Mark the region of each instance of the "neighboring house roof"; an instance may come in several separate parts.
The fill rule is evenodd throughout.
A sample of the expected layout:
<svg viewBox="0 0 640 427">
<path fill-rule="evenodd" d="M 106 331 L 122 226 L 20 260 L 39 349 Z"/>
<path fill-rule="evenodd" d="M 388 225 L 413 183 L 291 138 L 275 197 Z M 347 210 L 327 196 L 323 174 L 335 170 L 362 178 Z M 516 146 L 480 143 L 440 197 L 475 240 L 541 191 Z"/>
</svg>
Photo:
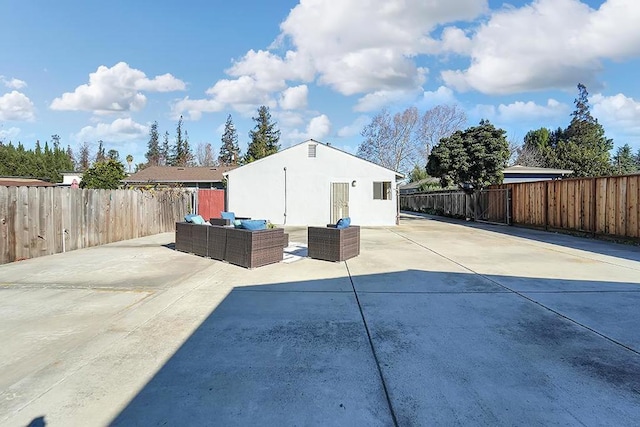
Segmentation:
<svg viewBox="0 0 640 427">
<path fill-rule="evenodd" d="M 219 182 L 223 181 L 223 174 L 235 168 L 235 166 L 213 167 L 182 167 L 160 166 L 151 166 L 131 175 L 122 181 L 126 183 L 148 183 L 152 182 L 161 183 L 170 183 L 181 182 L 185 183 L 208 182 Z"/>
<path fill-rule="evenodd" d="M 532 167 L 516 165 L 504 169 L 503 172 L 505 174 L 537 174 L 560 175 L 568 175 L 574 172 L 572 170 L 558 169 L 551 168 Z"/>
<path fill-rule="evenodd" d="M 404 178 L 404 175 L 398 172 L 357 156 L 347 152 L 339 149 L 332 146 L 328 143 L 323 143 L 314 139 L 310 139 L 294 145 L 290 147 L 288 147 L 273 154 L 242 166 L 239 168 L 245 168 L 250 166 L 253 164 L 267 160 L 272 156 L 277 155 L 282 152 L 297 146 L 310 143 L 314 143 L 337 151 L 360 161 L 370 163 L 376 166 L 386 170 L 394 172 L 396 175 L 396 179 L 400 179 Z"/>
<path fill-rule="evenodd" d="M 432 177 L 428 177 L 419 181 L 408 183 L 400 186 L 400 190 L 404 192 L 412 192 L 419 191 L 422 185 L 427 184 L 440 184 L 440 179 Z"/>
<path fill-rule="evenodd" d="M 46 181 L 38 179 L 33 178 L 15 177 L 0 177 L 0 186 L 37 186 L 41 187 L 46 186 L 55 186 L 56 184 Z"/>
</svg>

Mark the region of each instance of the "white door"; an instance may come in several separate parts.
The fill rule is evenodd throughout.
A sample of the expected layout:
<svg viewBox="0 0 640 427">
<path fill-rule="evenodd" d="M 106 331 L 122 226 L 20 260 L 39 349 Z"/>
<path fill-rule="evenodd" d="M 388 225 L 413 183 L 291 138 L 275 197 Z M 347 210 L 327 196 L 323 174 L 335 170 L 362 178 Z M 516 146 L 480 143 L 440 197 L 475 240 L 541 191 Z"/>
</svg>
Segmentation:
<svg viewBox="0 0 640 427">
<path fill-rule="evenodd" d="M 349 183 L 331 183 L 331 218 L 330 223 L 335 224 L 340 218 L 349 217 Z"/>
</svg>

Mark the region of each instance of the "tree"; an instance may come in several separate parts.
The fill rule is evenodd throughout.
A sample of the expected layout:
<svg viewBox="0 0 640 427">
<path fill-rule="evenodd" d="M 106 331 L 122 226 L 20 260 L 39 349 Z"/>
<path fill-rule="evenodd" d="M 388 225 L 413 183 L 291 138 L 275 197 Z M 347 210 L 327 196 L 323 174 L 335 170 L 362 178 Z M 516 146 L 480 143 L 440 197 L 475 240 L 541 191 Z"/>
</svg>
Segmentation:
<svg viewBox="0 0 640 427">
<path fill-rule="evenodd" d="M 622 175 L 637 172 L 640 168 L 638 167 L 637 160 L 632 153 L 631 148 L 628 143 L 623 146 L 618 148 L 615 154 L 612 159 L 611 169 L 614 174 L 618 175 Z"/>
<path fill-rule="evenodd" d="M 160 150 L 160 156 L 159 165 L 170 165 L 171 163 L 170 156 L 169 133 L 170 132 L 166 131 L 163 137 L 163 141 L 162 146 Z"/>
<path fill-rule="evenodd" d="M 183 132 L 183 118 L 181 115 L 176 128 L 176 137 L 175 144 L 172 151 L 170 165 L 173 166 L 190 166 L 193 161 L 193 155 L 190 149 L 188 141 L 188 135 L 186 131 Z"/>
<path fill-rule="evenodd" d="M 160 163 L 161 155 L 161 151 L 159 143 L 158 125 L 156 120 L 151 125 L 149 133 L 149 140 L 147 145 L 148 149 L 147 153 L 145 155 L 147 162 L 149 166 L 158 166 Z"/>
<path fill-rule="evenodd" d="M 120 186 L 121 180 L 125 178 L 124 165 L 119 161 L 112 159 L 108 159 L 103 161 L 97 162 L 84 173 L 80 185 L 81 188 L 96 189 L 118 189 Z"/>
<path fill-rule="evenodd" d="M 551 136 L 551 131 L 545 127 L 535 130 L 531 130 L 525 135 L 523 145 L 516 150 L 516 164 L 524 166 L 537 167 L 548 167 L 553 163 L 554 153 L 550 144 Z"/>
<path fill-rule="evenodd" d="M 258 110 L 258 117 L 251 117 L 256 123 L 255 128 L 249 132 L 250 140 L 244 160 L 247 163 L 266 157 L 279 151 L 280 147 L 279 143 L 280 133 L 276 123 L 272 121 L 269 107 L 265 106 L 260 106 Z"/>
<path fill-rule="evenodd" d="M 238 137 L 231 115 L 228 115 L 225 125 L 224 131 L 221 140 L 221 145 L 218 160 L 220 164 L 224 166 L 237 165 L 240 154 L 240 149 L 238 143 Z"/>
<path fill-rule="evenodd" d="M 114 149 L 110 149 L 107 153 L 107 159 L 120 161 L 119 154 L 119 152 L 118 151 Z"/>
<path fill-rule="evenodd" d="M 613 147 L 613 141 L 605 136 L 604 128 L 591 115 L 588 100 L 588 93 L 584 84 L 578 84 L 579 96 L 573 101 L 576 107 L 572 115 L 572 119 L 568 127 L 564 130 L 551 135 L 550 144 L 554 149 L 555 153 L 551 166 L 573 170 L 573 176 L 598 176 L 610 173 L 610 156 L 609 152 Z"/>
<path fill-rule="evenodd" d="M 197 147 L 196 152 L 197 162 L 199 166 L 216 166 L 216 161 L 214 157 L 212 146 L 210 143 L 199 143 Z"/>
<path fill-rule="evenodd" d="M 419 137 L 422 143 L 422 152 L 424 160 L 424 165 L 428 161 L 428 157 L 433 147 L 438 144 L 441 139 L 449 136 L 459 129 L 460 131 L 467 122 L 467 118 L 464 110 L 455 105 L 438 105 L 426 111 L 421 118 L 418 131 Z"/>
<path fill-rule="evenodd" d="M 75 171 L 77 166 L 76 160 L 72 149 L 70 145 L 67 146 L 66 154 L 69 160 L 73 167 L 72 168 L 73 171 Z"/>
<path fill-rule="evenodd" d="M 107 159 L 105 152 L 105 149 L 103 145 L 103 141 L 99 139 L 98 143 L 99 143 L 94 162 L 96 163 L 104 161 Z"/>
<path fill-rule="evenodd" d="M 91 162 L 90 160 L 91 156 L 89 145 L 87 142 L 83 142 L 79 147 L 78 166 L 81 171 L 85 171 L 90 168 Z"/>
<path fill-rule="evenodd" d="M 427 173 L 425 168 L 420 167 L 419 165 L 415 165 L 411 172 L 408 174 L 409 183 L 418 182 L 429 177 Z"/>
<path fill-rule="evenodd" d="M 456 131 L 451 136 L 441 139 L 440 143 L 434 147 L 429 157 L 426 169 L 429 175 L 440 178 L 442 187 L 446 187 L 452 184 L 471 184 L 475 188 L 481 188 L 488 184 L 500 184 L 503 178 L 502 171 L 506 166 L 509 156 L 509 149 L 504 130 L 495 128 L 488 120 L 482 120 L 478 126 L 471 127 L 463 131 Z"/>
<path fill-rule="evenodd" d="M 129 153 L 126 157 L 126 161 L 128 165 L 128 172 L 131 173 L 132 171 L 132 164 L 134 159 L 132 155 L 130 154 Z"/>
<path fill-rule="evenodd" d="M 392 117 L 388 110 L 384 109 L 374 117 L 370 123 L 362 130 L 361 135 L 366 139 L 358 146 L 357 156 L 387 168 L 403 173 L 408 173 L 417 162 L 420 157 L 420 145 L 418 134 L 419 115 L 416 107 L 410 107 L 401 113 L 397 113 Z"/>
</svg>

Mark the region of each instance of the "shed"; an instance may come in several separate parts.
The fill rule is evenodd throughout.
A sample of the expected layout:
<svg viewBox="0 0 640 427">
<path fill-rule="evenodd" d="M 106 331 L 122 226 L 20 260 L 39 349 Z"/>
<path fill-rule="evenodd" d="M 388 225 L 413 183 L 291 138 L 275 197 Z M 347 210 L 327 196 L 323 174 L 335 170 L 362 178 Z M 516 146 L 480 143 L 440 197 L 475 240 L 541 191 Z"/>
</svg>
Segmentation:
<svg viewBox="0 0 640 427">
<path fill-rule="evenodd" d="M 351 217 L 353 224 L 368 226 L 388 226 L 397 224 L 398 211 L 398 197 L 397 180 L 402 179 L 403 175 L 323 143 L 311 139 L 225 173 L 227 180 L 227 207 L 238 215 L 270 220 L 274 224 L 301 226 L 334 224 L 341 217 Z"/>
</svg>

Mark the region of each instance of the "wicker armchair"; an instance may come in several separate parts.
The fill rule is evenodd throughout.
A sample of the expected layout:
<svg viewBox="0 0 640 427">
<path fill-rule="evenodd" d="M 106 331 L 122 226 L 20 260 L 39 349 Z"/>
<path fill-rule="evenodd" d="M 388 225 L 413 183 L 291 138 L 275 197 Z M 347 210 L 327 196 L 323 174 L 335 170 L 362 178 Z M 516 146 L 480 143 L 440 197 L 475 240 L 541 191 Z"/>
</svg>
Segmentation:
<svg viewBox="0 0 640 427">
<path fill-rule="evenodd" d="M 360 252 L 360 226 L 351 226 L 340 229 L 328 226 L 326 227 L 308 227 L 308 256 L 312 258 L 330 261 L 343 261 L 358 256 Z"/>
</svg>

